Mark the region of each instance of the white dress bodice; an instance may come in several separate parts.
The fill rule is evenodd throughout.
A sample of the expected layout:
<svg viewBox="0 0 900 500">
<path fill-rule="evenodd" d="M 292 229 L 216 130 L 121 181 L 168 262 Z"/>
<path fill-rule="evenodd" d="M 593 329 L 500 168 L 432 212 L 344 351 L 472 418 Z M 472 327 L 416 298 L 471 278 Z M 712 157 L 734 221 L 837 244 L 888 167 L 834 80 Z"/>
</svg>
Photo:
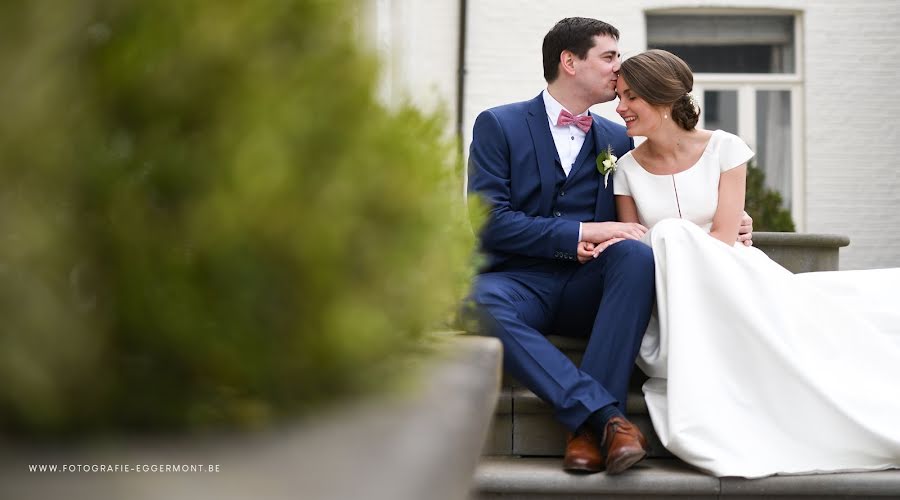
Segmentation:
<svg viewBox="0 0 900 500">
<path fill-rule="evenodd" d="M 665 218 L 679 218 L 687 220 L 709 231 L 718 202 L 718 184 L 721 173 L 744 163 L 752 157 L 753 153 L 739 137 L 721 130 L 715 130 L 699 160 L 691 167 L 673 175 L 659 175 L 651 173 L 641 166 L 630 152 L 618 160 L 614 179 L 614 194 L 633 196 L 637 207 L 639 219 L 644 226 L 651 227 Z"/>
</svg>

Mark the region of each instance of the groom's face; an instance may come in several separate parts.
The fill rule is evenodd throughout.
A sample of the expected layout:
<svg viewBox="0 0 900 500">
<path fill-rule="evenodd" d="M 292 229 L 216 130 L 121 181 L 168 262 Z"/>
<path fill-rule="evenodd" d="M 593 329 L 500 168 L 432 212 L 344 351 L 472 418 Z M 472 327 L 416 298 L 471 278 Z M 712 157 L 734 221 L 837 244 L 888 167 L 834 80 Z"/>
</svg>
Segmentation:
<svg viewBox="0 0 900 500">
<path fill-rule="evenodd" d="M 595 103 L 609 102 L 616 97 L 616 83 L 617 75 L 620 65 L 620 60 L 617 41 L 613 37 L 599 35 L 594 37 L 594 45 L 588 52 L 584 60 L 575 61 L 576 68 L 575 75 L 584 91 L 589 94 Z"/>
</svg>

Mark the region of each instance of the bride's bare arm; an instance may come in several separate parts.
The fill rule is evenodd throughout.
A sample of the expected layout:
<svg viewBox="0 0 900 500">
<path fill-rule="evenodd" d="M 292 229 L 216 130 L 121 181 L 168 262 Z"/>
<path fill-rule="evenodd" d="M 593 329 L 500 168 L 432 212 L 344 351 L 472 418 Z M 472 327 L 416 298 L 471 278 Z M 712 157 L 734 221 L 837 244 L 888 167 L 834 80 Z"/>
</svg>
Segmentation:
<svg viewBox="0 0 900 500">
<path fill-rule="evenodd" d="M 623 195 L 616 195 L 615 198 L 618 220 L 621 222 L 630 222 L 637 223 L 639 222 L 638 218 L 636 205 L 633 198 L 631 196 Z"/>
<path fill-rule="evenodd" d="M 726 171 L 721 174 L 718 187 L 719 193 L 717 208 L 713 218 L 710 235 L 731 246 L 736 242 L 741 221 L 745 199 L 746 179 L 746 163 Z"/>
</svg>

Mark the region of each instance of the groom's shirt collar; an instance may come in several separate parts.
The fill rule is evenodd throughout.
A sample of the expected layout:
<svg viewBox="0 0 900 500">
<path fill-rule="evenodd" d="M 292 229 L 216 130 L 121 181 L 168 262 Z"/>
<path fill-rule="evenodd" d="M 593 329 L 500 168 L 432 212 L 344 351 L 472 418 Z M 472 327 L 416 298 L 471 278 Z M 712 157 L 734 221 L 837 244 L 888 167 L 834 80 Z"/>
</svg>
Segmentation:
<svg viewBox="0 0 900 500">
<path fill-rule="evenodd" d="M 562 110 L 565 109 L 563 105 L 556 100 L 549 92 L 546 88 L 543 90 L 542 95 L 546 111 L 552 127 L 555 126 L 559 115 Z M 590 116 L 589 110 L 575 116 Z"/>
</svg>

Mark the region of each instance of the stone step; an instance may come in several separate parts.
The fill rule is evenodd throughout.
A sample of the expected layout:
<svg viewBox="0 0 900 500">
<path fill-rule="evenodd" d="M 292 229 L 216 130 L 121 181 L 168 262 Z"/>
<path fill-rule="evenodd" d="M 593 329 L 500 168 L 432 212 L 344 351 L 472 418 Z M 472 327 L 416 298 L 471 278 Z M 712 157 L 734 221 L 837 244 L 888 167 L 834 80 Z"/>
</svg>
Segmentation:
<svg viewBox="0 0 900 500">
<path fill-rule="evenodd" d="M 647 459 L 619 476 L 608 476 L 604 473 L 585 475 L 568 474 L 561 469 L 561 459 L 554 458 L 483 457 L 473 478 L 472 499 L 538 500 L 545 499 L 721 499 L 737 500 L 766 498 L 770 500 L 855 499 L 875 499 L 900 498 L 900 470 L 876 472 L 789 476 L 780 476 L 751 480 L 740 478 L 716 478 L 705 474 L 675 459 Z"/>
<path fill-rule="evenodd" d="M 485 455 L 549 456 L 562 456 L 564 452 L 566 429 L 556 421 L 551 407 L 511 377 L 505 377 L 503 388 L 499 396 L 492 427 L 484 451 Z M 670 457 L 671 455 L 661 444 L 652 426 L 641 389 L 647 377 L 635 367 L 625 409 L 629 419 L 637 425 L 647 438 L 651 449 L 650 457 Z M 550 341 L 577 364 L 587 343 L 586 339 L 559 336 L 548 336 Z"/>
<path fill-rule="evenodd" d="M 499 397 L 498 403 L 504 399 L 510 399 L 510 406 L 514 407 L 516 412 L 549 414 L 553 411 L 552 407 L 539 398 L 539 397 L 527 389 L 523 388 L 504 388 Z M 646 402 L 640 389 L 629 391 L 628 398 L 626 402 L 626 412 L 629 416 L 638 415 L 646 415 L 648 412 Z"/>
<path fill-rule="evenodd" d="M 484 455 L 547 456 L 554 457 L 564 455 L 566 428 L 559 424 L 554 417 L 552 408 L 527 389 L 515 388 L 504 388 L 499 396 L 492 427 L 484 451 Z M 671 455 L 663 446 L 654 430 L 642 395 L 632 391 L 626 404 L 628 419 L 638 426 L 649 442 L 651 457 L 670 457 Z"/>
</svg>

